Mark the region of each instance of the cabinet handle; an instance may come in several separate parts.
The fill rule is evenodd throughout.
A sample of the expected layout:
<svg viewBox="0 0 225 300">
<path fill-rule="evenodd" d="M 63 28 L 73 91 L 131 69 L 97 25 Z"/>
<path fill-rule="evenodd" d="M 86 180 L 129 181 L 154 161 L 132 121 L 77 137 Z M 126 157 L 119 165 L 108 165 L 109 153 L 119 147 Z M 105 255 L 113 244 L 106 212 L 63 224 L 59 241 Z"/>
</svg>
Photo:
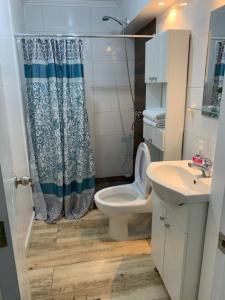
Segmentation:
<svg viewBox="0 0 225 300">
<path fill-rule="evenodd" d="M 160 215 L 160 220 L 163 221 L 165 220 L 165 218 L 161 216 Z"/>
<path fill-rule="evenodd" d="M 165 226 L 166 228 L 170 228 L 170 224 L 167 224 L 166 222 Z"/>
</svg>

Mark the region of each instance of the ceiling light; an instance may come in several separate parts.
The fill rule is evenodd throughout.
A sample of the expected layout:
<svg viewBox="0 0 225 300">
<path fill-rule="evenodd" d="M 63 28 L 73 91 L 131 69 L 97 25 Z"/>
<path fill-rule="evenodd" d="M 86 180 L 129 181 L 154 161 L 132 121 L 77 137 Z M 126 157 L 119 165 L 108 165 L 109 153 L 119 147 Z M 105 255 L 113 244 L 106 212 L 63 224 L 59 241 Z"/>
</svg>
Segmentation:
<svg viewBox="0 0 225 300">
<path fill-rule="evenodd" d="M 186 2 L 182 2 L 181 1 L 180 6 L 187 6 L 189 4 Z"/>
<path fill-rule="evenodd" d="M 159 2 L 158 5 L 161 6 L 165 5 L 165 2 Z"/>
<path fill-rule="evenodd" d="M 107 52 L 111 52 L 112 50 L 112 49 L 109 45 L 106 49 Z"/>
</svg>

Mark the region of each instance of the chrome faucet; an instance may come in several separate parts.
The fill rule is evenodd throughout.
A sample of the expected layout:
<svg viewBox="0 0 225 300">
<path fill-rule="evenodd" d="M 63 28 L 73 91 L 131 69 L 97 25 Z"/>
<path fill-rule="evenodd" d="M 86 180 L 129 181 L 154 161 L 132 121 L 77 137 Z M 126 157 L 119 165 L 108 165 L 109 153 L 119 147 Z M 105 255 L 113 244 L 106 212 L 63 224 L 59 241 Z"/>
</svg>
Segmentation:
<svg viewBox="0 0 225 300">
<path fill-rule="evenodd" d="M 195 162 L 192 158 L 192 162 L 188 162 L 188 167 L 189 167 L 193 168 L 198 169 L 202 172 L 202 176 L 205 177 L 211 177 L 211 173 L 212 167 L 213 164 L 211 159 L 202 157 L 201 158 L 198 154 L 198 158 L 203 162 L 201 163 L 199 163 Z M 196 154 L 195 157 L 197 156 Z"/>
</svg>

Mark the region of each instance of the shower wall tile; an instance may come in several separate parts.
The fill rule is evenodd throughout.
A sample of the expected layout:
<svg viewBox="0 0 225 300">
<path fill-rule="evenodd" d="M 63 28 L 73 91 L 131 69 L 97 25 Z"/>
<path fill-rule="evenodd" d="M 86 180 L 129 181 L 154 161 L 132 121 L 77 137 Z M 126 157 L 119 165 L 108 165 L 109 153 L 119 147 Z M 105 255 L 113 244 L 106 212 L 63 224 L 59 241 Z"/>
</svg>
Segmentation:
<svg viewBox="0 0 225 300">
<path fill-rule="evenodd" d="M 94 112 L 109 112 L 128 111 L 133 110 L 133 106 L 132 99 L 129 87 L 125 86 L 123 87 L 94 87 L 93 90 L 93 100 Z"/>
<path fill-rule="evenodd" d="M 126 156 L 110 156 L 109 160 L 109 155 L 105 156 L 98 156 L 97 154 L 96 159 L 96 169 L 97 177 L 101 178 L 105 177 L 109 177 L 125 175 L 126 174 L 130 175 L 132 172 L 132 157 L 128 157 L 128 161 Z"/>
<path fill-rule="evenodd" d="M 117 87 L 117 93 L 119 101 L 120 109 L 122 111 L 127 111 L 135 109 L 133 107 L 133 105 L 132 98 L 129 86 L 124 86 L 120 87 Z M 134 94 L 134 91 L 133 92 Z"/>
<path fill-rule="evenodd" d="M 26 31 L 30 33 L 37 32 L 43 32 L 45 31 L 44 26 L 43 19 L 42 6 L 35 6 L 25 5 L 24 7 L 25 17 L 26 27 Z"/>
<path fill-rule="evenodd" d="M 110 87 L 115 87 L 116 83 L 116 76 L 115 72 L 114 63 L 110 61 L 103 61 L 105 62 L 99 61 L 93 61 L 93 79 L 94 87 L 103 87 L 101 88 Z"/>
<path fill-rule="evenodd" d="M 118 112 L 119 110 L 119 100 L 116 87 L 95 87 L 93 88 L 94 92 L 94 98 L 93 96 L 94 107 L 94 111 L 97 112 Z"/>
<path fill-rule="evenodd" d="M 99 157 L 104 156 L 105 158 L 108 154 L 108 157 L 115 156 L 120 157 L 128 155 L 132 157 L 132 153 L 133 135 L 129 134 L 125 138 L 124 135 L 96 135 L 95 138 L 95 152 Z M 127 143 L 128 145 L 130 147 L 127 147 Z"/>
<path fill-rule="evenodd" d="M 116 75 L 116 85 L 119 86 L 128 86 L 129 84 L 127 72 L 127 68 L 126 63 L 125 61 L 118 61 L 120 62 L 115 62 L 114 68 L 116 69 L 114 71 Z M 133 61 L 128 61 L 129 72 L 131 77 L 131 83 L 133 87 L 134 85 L 134 76 L 135 62 Z"/>
<path fill-rule="evenodd" d="M 120 18 L 120 11 L 118 7 L 92 7 L 91 10 L 91 29 L 92 33 L 97 33 L 108 34 L 112 33 L 116 34 L 120 32 L 121 28 L 118 23 L 112 22 L 104 22 L 103 24 L 102 17 L 105 15 L 109 15 L 113 17 L 121 19 Z"/>
<path fill-rule="evenodd" d="M 43 14 L 45 29 L 45 31 L 56 32 L 72 32 L 81 33 L 90 32 L 91 28 L 91 12 L 89 7 L 79 7 L 79 10 L 75 7 L 71 7 L 65 6 L 66 7 L 54 6 L 46 6 L 43 10 Z"/>
<path fill-rule="evenodd" d="M 133 105 L 129 87 L 126 67 L 125 56 L 124 40 L 112 38 L 108 39 L 97 38 L 95 39 L 87 39 L 85 50 L 85 65 L 84 65 L 86 88 L 87 107 L 89 119 L 89 125 L 93 148 L 96 156 L 96 165 L 97 177 L 118 176 L 123 175 L 129 171 L 127 161 L 124 168 L 124 161 L 128 160 L 132 171 L 133 133 L 131 129 L 134 120 L 133 111 Z M 102 16 L 109 15 L 120 19 L 120 12 L 118 7 L 67 6 L 61 5 L 25 5 L 26 24 L 28 32 L 71 32 L 80 33 L 119 34 L 121 29 L 119 25 L 113 22 L 102 22 Z M 127 38 L 127 50 L 129 62 L 129 67 L 132 78 L 132 84 L 134 87 L 134 41 Z"/>
<path fill-rule="evenodd" d="M 109 112 L 95 113 L 95 121 L 94 119 L 95 133 L 97 135 L 104 135 L 121 134 L 125 134 L 132 133 L 131 127 L 132 125 L 133 116 L 133 112 L 126 111 L 126 112 L 119 113 L 121 112 Z"/>
<path fill-rule="evenodd" d="M 93 53 L 92 59 L 95 60 L 99 61 L 110 60 L 110 61 L 117 60 L 123 60 L 123 62 L 126 58 L 125 53 L 125 44 L 124 39 L 118 39 L 114 38 L 110 39 L 109 38 L 105 39 L 101 39 L 97 38 L 99 39 L 94 39 L 92 40 L 93 46 Z M 134 41 L 130 39 L 127 39 L 126 43 L 127 49 L 128 60 L 134 60 Z"/>
</svg>

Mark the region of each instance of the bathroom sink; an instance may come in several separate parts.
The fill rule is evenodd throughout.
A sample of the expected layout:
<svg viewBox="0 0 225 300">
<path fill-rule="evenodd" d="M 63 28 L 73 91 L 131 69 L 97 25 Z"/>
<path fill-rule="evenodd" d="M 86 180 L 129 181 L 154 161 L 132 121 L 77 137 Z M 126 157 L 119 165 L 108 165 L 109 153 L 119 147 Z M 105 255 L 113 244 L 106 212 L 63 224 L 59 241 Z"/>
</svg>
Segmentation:
<svg viewBox="0 0 225 300">
<path fill-rule="evenodd" d="M 176 205 L 180 205 L 190 203 L 209 202 L 209 197 L 211 185 L 211 178 L 207 178 L 203 177 L 201 171 L 193 168 L 188 167 L 188 161 L 182 161 L 167 161 L 155 162 L 151 163 L 147 169 L 147 174 L 150 179 L 152 183 L 153 189 L 158 196 L 164 201 Z"/>
</svg>

